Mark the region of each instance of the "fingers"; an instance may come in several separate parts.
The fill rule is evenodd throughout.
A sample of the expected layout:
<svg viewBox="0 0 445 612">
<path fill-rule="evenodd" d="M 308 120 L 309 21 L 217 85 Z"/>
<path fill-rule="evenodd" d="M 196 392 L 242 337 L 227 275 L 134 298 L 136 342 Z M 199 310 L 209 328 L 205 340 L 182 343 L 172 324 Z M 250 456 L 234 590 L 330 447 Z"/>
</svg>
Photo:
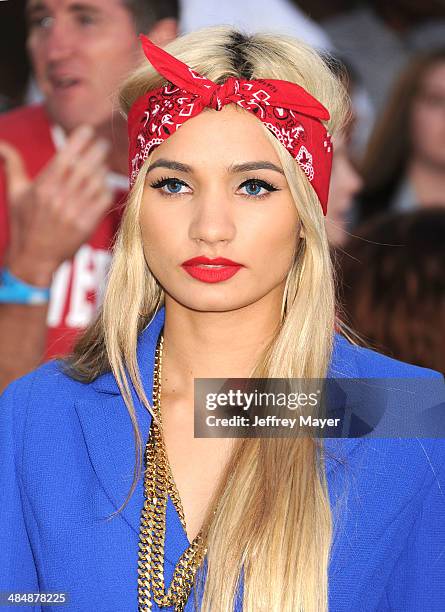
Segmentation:
<svg viewBox="0 0 445 612">
<path fill-rule="evenodd" d="M 89 202 L 95 198 L 99 194 L 103 192 L 111 192 L 107 185 L 106 180 L 109 170 L 105 165 L 100 165 L 96 170 L 89 180 L 85 182 L 82 186 L 81 193 L 83 197 L 83 202 Z"/>
<path fill-rule="evenodd" d="M 4 162 L 5 173 L 8 185 L 8 195 L 12 205 L 22 191 L 28 188 L 30 181 L 22 156 L 15 147 L 5 141 L 0 141 L 0 156 Z"/>
<path fill-rule="evenodd" d="M 78 214 L 73 222 L 75 224 L 77 231 L 83 235 L 85 240 L 93 233 L 100 222 L 106 215 L 109 211 L 114 201 L 112 194 L 108 191 L 98 190 L 94 196 L 92 196 L 88 206 L 85 206 L 83 210 Z"/>
<path fill-rule="evenodd" d="M 109 149 L 109 143 L 104 140 L 98 140 L 85 149 L 82 155 L 71 169 L 64 183 L 64 190 L 67 192 L 73 192 L 80 188 L 83 184 L 95 179 L 106 159 Z"/>
<path fill-rule="evenodd" d="M 105 178 L 106 172 L 105 163 L 109 149 L 109 143 L 102 139 L 94 140 L 94 130 L 88 126 L 82 126 L 74 131 L 70 136 L 65 147 L 57 154 L 54 159 L 37 178 L 34 185 L 35 204 L 51 210 L 62 217 L 66 213 L 70 215 L 72 211 L 80 213 L 88 203 L 91 193 L 95 193 L 103 182 L 105 188 Z"/>
<path fill-rule="evenodd" d="M 94 176 L 87 182 L 83 186 L 79 193 L 82 201 L 82 210 L 78 212 L 83 218 L 87 224 L 95 225 L 107 212 L 114 201 L 114 196 L 106 181 L 108 172 L 107 168 L 104 166 L 97 170 Z"/>
<path fill-rule="evenodd" d="M 108 169 L 103 162 L 97 166 L 97 162 L 104 154 L 98 149 L 93 148 L 82 162 L 81 167 L 59 192 L 58 197 L 54 199 L 54 213 L 62 220 L 68 220 L 74 232 L 83 234 L 85 238 L 93 232 L 99 222 L 108 211 L 114 200 L 114 193 L 107 184 Z"/>
<path fill-rule="evenodd" d="M 68 137 L 64 147 L 58 151 L 51 162 L 47 166 L 40 176 L 42 180 L 50 179 L 52 181 L 56 182 L 65 180 L 67 173 L 76 166 L 84 151 L 87 147 L 93 143 L 94 135 L 94 130 L 91 126 L 83 125 L 75 129 Z"/>
<path fill-rule="evenodd" d="M 95 139 L 93 129 L 85 126 L 75 130 L 70 136 L 65 146 L 32 182 L 28 180 L 28 188 L 21 198 L 21 206 L 17 206 L 20 216 L 16 215 L 19 222 L 17 235 L 22 244 L 26 244 L 26 253 L 31 262 L 33 258 L 54 262 L 60 262 L 71 257 L 95 230 L 102 217 L 107 213 L 113 201 L 113 195 L 106 181 L 108 171 L 106 164 L 109 146 L 105 141 Z M 10 166 L 15 167 L 19 163 L 13 153 L 8 156 Z M 10 152 L 6 149 L 7 157 Z"/>
</svg>

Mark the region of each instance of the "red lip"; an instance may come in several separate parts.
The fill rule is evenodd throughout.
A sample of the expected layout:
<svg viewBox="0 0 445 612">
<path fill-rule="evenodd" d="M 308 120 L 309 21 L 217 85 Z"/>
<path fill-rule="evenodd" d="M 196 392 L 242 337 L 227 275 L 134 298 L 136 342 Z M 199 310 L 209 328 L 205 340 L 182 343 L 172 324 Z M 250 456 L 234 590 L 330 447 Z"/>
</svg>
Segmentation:
<svg viewBox="0 0 445 612">
<path fill-rule="evenodd" d="M 228 279 L 235 275 L 244 265 L 225 258 L 217 258 L 211 259 L 204 256 L 200 256 L 184 261 L 181 265 L 184 270 L 194 278 L 203 282 L 212 283 L 220 282 Z M 205 267 L 207 266 L 218 266 L 218 268 Z"/>
<path fill-rule="evenodd" d="M 184 266 L 197 265 L 201 264 L 216 265 L 239 266 L 243 266 L 240 263 L 232 261 L 232 260 L 220 257 L 211 259 L 205 256 L 200 256 L 185 261 L 181 264 Z"/>
</svg>

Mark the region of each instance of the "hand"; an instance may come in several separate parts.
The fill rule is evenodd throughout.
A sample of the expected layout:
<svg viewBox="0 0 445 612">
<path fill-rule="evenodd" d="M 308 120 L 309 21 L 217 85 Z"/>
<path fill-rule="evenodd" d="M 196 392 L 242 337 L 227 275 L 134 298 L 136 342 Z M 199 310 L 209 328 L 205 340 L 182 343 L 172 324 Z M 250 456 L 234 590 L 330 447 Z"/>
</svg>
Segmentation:
<svg viewBox="0 0 445 612">
<path fill-rule="evenodd" d="M 49 285 L 53 273 L 63 261 L 72 257 L 82 244 L 86 242 L 108 210 L 113 201 L 113 193 L 106 183 L 107 168 L 105 164 L 108 150 L 108 142 L 94 138 L 93 128 L 82 125 L 70 135 L 63 149 L 59 151 L 34 180 L 29 179 L 20 154 L 13 146 L 0 141 L 0 155 L 4 160 L 8 191 L 10 226 L 10 245 L 6 259 L 13 274 L 32 284 Z"/>
</svg>

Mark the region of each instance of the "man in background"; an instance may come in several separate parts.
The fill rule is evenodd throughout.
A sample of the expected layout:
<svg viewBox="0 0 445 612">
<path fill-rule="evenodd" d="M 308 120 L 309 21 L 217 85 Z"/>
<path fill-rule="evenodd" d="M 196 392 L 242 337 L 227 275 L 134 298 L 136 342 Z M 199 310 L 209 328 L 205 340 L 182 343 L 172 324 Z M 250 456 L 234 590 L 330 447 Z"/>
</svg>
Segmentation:
<svg viewBox="0 0 445 612">
<path fill-rule="evenodd" d="M 110 257 L 110 248 L 120 219 L 122 203 L 127 189 L 127 143 L 126 124 L 116 111 L 115 95 L 121 82 L 141 58 L 138 34 L 144 32 L 158 45 L 166 44 L 176 36 L 178 11 L 176 0 L 27 0 L 26 11 L 29 28 L 27 43 L 36 81 L 44 97 L 42 105 L 21 108 L 0 116 L 0 155 L 3 160 L 0 179 L 0 390 L 12 380 L 36 367 L 44 360 L 69 351 L 78 333 L 88 325 L 94 316 L 103 293 Z"/>
</svg>

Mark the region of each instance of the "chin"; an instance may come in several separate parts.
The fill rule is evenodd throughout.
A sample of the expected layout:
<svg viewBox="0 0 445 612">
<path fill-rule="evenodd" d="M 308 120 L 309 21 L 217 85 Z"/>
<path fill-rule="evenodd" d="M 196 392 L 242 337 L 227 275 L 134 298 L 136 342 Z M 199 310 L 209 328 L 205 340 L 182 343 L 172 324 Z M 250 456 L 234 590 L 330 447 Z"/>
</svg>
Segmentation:
<svg viewBox="0 0 445 612">
<path fill-rule="evenodd" d="M 50 105 L 49 108 L 51 116 L 55 123 L 61 126 L 66 132 L 70 132 L 82 125 L 98 126 L 111 120 L 111 114 L 102 114 L 91 112 L 84 104 L 82 107 L 66 104 L 61 112 L 56 109 L 53 111 Z"/>
<path fill-rule="evenodd" d="M 201 312 L 228 312 L 238 310 L 248 306 L 261 299 L 257 296 L 250 297 L 246 296 L 241 296 L 233 289 L 221 288 L 221 291 L 216 292 L 212 295 L 205 295 L 205 291 L 199 288 L 193 292 L 189 291 L 183 294 L 176 293 L 172 294 L 167 291 L 165 292 L 171 300 L 190 310 Z"/>
</svg>

